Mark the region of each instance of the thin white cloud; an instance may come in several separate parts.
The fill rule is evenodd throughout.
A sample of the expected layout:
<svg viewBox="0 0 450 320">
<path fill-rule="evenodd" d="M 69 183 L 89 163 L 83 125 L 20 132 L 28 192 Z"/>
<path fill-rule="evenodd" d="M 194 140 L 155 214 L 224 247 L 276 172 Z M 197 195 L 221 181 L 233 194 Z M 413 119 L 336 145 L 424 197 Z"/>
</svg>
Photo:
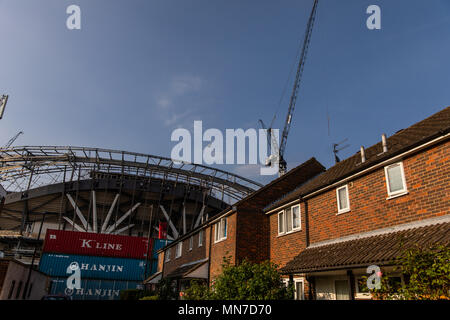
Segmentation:
<svg viewBox="0 0 450 320">
<path fill-rule="evenodd" d="M 241 165 L 237 166 L 234 170 L 235 174 L 245 177 L 249 178 L 256 177 L 261 175 L 260 172 L 261 165 L 255 164 L 249 164 L 245 165 Z"/>
<path fill-rule="evenodd" d="M 187 118 L 193 115 L 196 109 L 192 105 L 192 98 L 187 96 L 193 93 L 198 92 L 202 89 L 202 80 L 199 76 L 189 75 L 177 75 L 170 80 L 167 86 L 167 90 L 162 92 L 156 99 L 156 105 L 158 108 L 159 113 L 165 126 L 170 126 L 179 125 L 186 122 Z"/>
<path fill-rule="evenodd" d="M 160 97 L 157 102 L 157 106 L 163 109 L 165 109 L 171 106 L 172 104 L 172 102 L 169 98 L 165 97 Z"/>
<path fill-rule="evenodd" d="M 182 95 L 188 93 L 194 92 L 200 90 L 202 86 L 202 82 L 201 78 L 197 76 L 184 75 L 182 76 L 177 76 L 172 79 L 171 86 L 171 90 L 174 94 L 178 95 Z"/>
</svg>

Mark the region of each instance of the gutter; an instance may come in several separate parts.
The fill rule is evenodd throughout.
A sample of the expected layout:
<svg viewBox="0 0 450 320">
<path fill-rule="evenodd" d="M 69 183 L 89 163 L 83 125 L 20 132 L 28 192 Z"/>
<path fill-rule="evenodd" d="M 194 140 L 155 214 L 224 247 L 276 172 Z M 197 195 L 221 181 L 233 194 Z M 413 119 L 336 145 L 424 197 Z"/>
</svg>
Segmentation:
<svg viewBox="0 0 450 320">
<path fill-rule="evenodd" d="M 365 268 L 371 265 L 385 266 L 395 266 L 396 264 L 392 261 L 379 262 L 373 261 L 375 262 L 368 262 L 363 264 L 345 265 L 329 267 L 322 267 L 324 268 L 319 267 L 312 269 L 300 269 L 284 271 L 281 271 L 281 274 L 286 275 L 297 274 L 302 273 L 307 274 L 324 272 L 331 271 L 335 271 L 353 269 Z"/>
</svg>

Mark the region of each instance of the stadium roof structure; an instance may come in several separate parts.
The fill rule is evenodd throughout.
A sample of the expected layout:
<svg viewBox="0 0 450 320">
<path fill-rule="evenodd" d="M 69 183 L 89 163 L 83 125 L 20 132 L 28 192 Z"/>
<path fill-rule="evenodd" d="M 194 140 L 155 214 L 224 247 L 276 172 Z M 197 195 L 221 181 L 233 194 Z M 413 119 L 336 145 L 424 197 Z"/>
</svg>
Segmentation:
<svg viewBox="0 0 450 320">
<path fill-rule="evenodd" d="M 21 146 L 4 149 L 0 149 L 0 182 L 8 192 L 21 192 L 46 185 L 70 181 L 74 181 L 91 178 L 95 175 L 137 176 L 141 178 L 167 180 L 208 188 L 218 198 L 230 204 L 243 198 L 263 186 L 262 185 L 244 177 L 228 172 L 207 166 L 189 163 L 176 162 L 169 158 L 139 153 L 106 149 L 84 147 L 62 146 Z"/>
</svg>

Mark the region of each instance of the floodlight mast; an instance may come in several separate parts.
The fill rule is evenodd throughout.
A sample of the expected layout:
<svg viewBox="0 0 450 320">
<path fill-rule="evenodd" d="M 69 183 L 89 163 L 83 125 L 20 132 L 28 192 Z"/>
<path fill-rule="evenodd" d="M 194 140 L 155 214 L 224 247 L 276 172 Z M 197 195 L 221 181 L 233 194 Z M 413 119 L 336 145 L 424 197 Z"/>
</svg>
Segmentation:
<svg viewBox="0 0 450 320">
<path fill-rule="evenodd" d="M 4 109 L 5 110 L 8 99 L 8 95 L 2 95 L 0 99 L 0 119 L 2 119 L 4 113 Z"/>
</svg>

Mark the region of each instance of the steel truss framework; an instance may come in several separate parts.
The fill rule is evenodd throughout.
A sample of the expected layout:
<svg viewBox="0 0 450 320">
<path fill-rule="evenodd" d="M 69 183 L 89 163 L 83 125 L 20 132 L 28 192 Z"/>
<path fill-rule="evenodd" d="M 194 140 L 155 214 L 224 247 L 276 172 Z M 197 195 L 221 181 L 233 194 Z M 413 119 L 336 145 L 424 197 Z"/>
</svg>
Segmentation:
<svg viewBox="0 0 450 320">
<path fill-rule="evenodd" d="M 209 214 L 217 213 L 260 187 L 260 184 L 234 174 L 205 166 L 186 163 L 174 163 L 171 159 L 143 154 L 103 149 L 76 147 L 48 147 L 38 146 L 0 149 L 0 182 L 9 193 L 2 217 L 17 222 L 15 229 L 20 227 L 22 233 L 26 223 L 39 221 L 38 215 L 44 212 L 55 222 L 69 224 L 74 229 L 80 231 L 115 233 L 131 232 L 132 228 L 148 229 L 148 235 L 158 227 L 152 221 L 163 220 L 167 221 L 171 236 L 175 238 L 198 225 Z M 62 208 L 49 212 L 46 208 L 53 206 Z M 109 194 L 110 200 L 96 198 Z M 145 218 L 137 214 L 138 210 L 144 211 Z M 103 214 L 96 212 L 103 206 Z"/>
<path fill-rule="evenodd" d="M 241 199 L 262 186 L 262 185 L 251 180 L 225 171 L 201 165 L 186 163 L 176 163 L 168 158 L 132 152 L 82 147 L 36 146 L 16 147 L 5 149 L 0 149 L 0 181 L 7 191 L 20 192 L 45 185 L 68 181 L 81 180 L 88 178 L 95 172 L 106 174 L 129 175 L 151 178 L 177 181 L 181 183 L 196 185 L 212 189 L 213 194 L 224 201 L 231 203 Z"/>
</svg>

